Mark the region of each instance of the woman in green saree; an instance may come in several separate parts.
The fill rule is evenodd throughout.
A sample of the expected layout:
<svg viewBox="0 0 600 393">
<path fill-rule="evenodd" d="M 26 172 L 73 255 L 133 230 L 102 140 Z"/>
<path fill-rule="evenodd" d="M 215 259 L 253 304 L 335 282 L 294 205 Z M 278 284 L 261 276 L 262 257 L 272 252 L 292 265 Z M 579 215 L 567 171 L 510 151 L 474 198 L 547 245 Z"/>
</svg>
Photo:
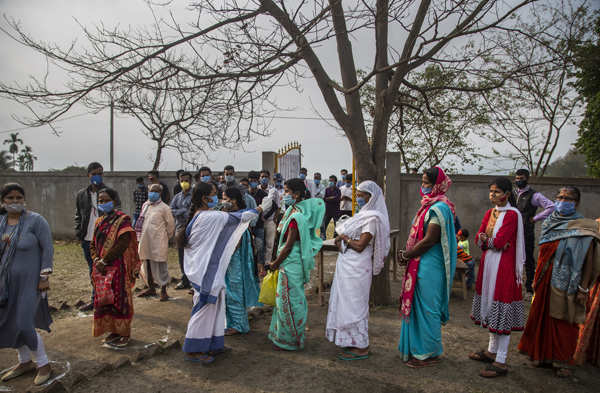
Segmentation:
<svg viewBox="0 0 600 393">
<path fill-rule="evenodd" d="M 290 179 L 285 183 L 283 201 L 287 208 L 278 229 L 280 234 L 278 254 L 276 259 L 269 265 L 269 269 L 279 271 L 276 300 L 268 336 L 273 343 L 276 350 L 298 350 L 304 348 L 304 333 L 308 311 L 308 308 L 303 286 L 310 280 L 310 272 L 314 267 L 314 259 L 321 247 L 323 242 L 315 233 L 316 228 L 320 227 L 325 211 L 324 200 L 317 198 L 304 199 L 307 191 L 303 180 L 297 179 Z"/>
</svg>

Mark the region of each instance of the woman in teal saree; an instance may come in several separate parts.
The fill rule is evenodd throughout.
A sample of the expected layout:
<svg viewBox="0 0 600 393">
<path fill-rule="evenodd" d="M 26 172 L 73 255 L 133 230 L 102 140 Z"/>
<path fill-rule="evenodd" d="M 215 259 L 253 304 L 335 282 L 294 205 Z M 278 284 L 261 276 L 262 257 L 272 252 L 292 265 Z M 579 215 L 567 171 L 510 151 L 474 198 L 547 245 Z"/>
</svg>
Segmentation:
<svg viewBox="0 0 600 393">
<path fill-rule="evenodd" d="M 285 182 L 283 201 L 287 208 L 279 226 L 280 238 L 277 258 L 269 266 L 270 270 L 279 270 L 276 300 L 268 336 L 273 343 L 276 350 L 298 350 L 304 348 L 305 330 L 308 308 L 303 286 L 310 280 L 310 272 L 314 267 L 314 259 L 321 247 L 323 241 L 316 235 L 315 230 L 321 226 L 325 210 L 324 201 L 318 198 L 304 199 L 306 192 L 304 181 L 297 179 L 292 179 Z"/>
<path fill-rule="evenodd" d="M 454 227 L 454 206 L 445 195 L 452 182 L 438 166 L 428 170 L 423 174 L 421 190 L 421 206 L 414 219 L 405 251 L 400 251 L 400 259 L 408 263 L 403 284 L 403 294 L 400 302 L 402 322 L 401 334 L 398 348 L 407 366 L 414 368 L 423 367 L 437 363 L 443 351 L 441 335 L 441 326 L 449 320 L 448 302 L 457 260 L 457 244 Z"/>
</svg>

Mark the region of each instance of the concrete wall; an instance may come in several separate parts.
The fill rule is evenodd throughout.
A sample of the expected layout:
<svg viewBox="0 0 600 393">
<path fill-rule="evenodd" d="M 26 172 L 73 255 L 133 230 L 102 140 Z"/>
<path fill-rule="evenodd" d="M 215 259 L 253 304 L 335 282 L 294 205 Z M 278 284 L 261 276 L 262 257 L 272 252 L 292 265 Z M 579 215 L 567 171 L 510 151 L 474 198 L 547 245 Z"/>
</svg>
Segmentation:
<svg viewBox="0 0 600 393">
<path fill-rule="evenodd" d="M 43 215 L 49 221 L 56 239 L 68 239 L 74 237 L 73 220 L 75 209 L 75 197 L 78 191 L 89 184 L 88 178 L 82 175 L 49 172 L 11 173 L 0 173 L 0 185 L 9 182 L 19 182 L 25 189 L 28 208 Z M 456 210 L 463 227 L 468 229 L 473 234 L 477 231 L 484 213 L 490 206 L 488 198 L 488 185 L 494 177 L 484 176 L 452 175 L 453 183 L 448 194 L 450 199 L 456 204 Z M 399 243 L 403 244 L 406 240 L 412 219 L 419 207 L 420 198 L 419 191 L 421 175 L 392 174 L 388 173 L 386 177 L 386 195 L 392 228 L 401 230 Z M 600 180 L 582 179 L 540 178 L 532 180 L 532 186 L 552 199 L 559 187 L 566 184 L 578 186 L 582 193 L 582 200 L 579 211 L 587 217 L 600 217 Z M 132 195 L 135 185 L 135 177 L 145 176 L 146 172 L 104 172 L 104 182 L 118 191 L 122 200 L 122 210 L 131 215 L 134 209 Z M 176 182 L 174 172 L 161 172 L 161 180 L 172 189 Z M 244 177 L 246 172 L 237 172 L 237 176 Z"/>
<path fill-rule="evenodd" d="M 471 234 L 471 252 L 478 257 L 480 253 L 474 246 L 473 238 L 479 227 L 485 211 L 491 207 L 488 197 L 488 184 L 497 176 L 449 175 L 453 182 L 448 193 L 448 197 L 456 206 L 456 212 L 463 228 L 467 228 Z M 541 192 L 548 198 L 552 200 L 561 186 L 566 185 L 573 185 L 579 188 L 582 194 L 582 199 L 578 211 L 585 216 L 591 218 L 600 217 L 600 180 L 591 179 L 557 178 L 531 178 L 530 183 L 535 190 Z M 402 245 L 406 241 L 412 220 L 420 205 L 420 197 L 419 190 L 421 183 L 421 175 L 396 174 L 400 185 L 398 194 L 392 198 L 388 197 L 391 202 L 397 204 L 396 210 L 399 216 L 395 218 L 400 224 L 400 237 Z M 541 224 L 537 223 L 535 228 L 539 231 Z M 395 222 L 393 217 L 390 222 Z"/>
<path fill-rule="evenodd" d="M 17 182 L 24 187 L 26 194 L 26 201 L 28 209 L 42 214 L 49 222 L 55 239 L 71 239 L 75 237 L 74 228 L 75 200 L 77 192 L 90 184 L 88 177 L 77 174 L 54 172 L 0 172 L 0 186 L 8 182 Z M 135 187 L 135 179 L 140 176 L 146 177 L 146 172 L 104 172 L 104 181 L 106 185 L 117 190 L 122 202 L 122 210 L 128 214 L 132 214 L 134 210 L 133 197 L 133 191 Z M 175 171 L 161 171 L 161 181 L 168 185 L 171 193 L 176 182 Z M 235 174 L 240 177 L 246 176 L 248 172 L 239 172 Z M 222 173 L 214 173 L 215 177 Z"/>
</svg>

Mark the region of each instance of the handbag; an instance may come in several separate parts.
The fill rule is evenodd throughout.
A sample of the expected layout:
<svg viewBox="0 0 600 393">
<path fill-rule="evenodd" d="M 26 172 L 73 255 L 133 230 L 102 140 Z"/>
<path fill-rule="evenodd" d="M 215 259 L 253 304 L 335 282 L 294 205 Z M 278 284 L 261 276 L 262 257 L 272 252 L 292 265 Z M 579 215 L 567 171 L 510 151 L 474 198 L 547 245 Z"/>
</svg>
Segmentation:
<svg viewBox="0 0 600 393">
<path fill-rule="evenodd" d="M 263 279 L 260 290 L 258 301 L 263 304 L 273 306 L 275 306 L 275 301 L 276 295 L 279 270 L 269 271 Z"/>
<path fill-rule="evenodd" d="M 112 282 L 117 269 L 118 268 L 109 266 L 105 268 L 106 274 L 102 275 L 98 270 L 94 269 L 93 274 L 93 278 L 95 290 L 94 305 L 95 308 L 114 304 L 114 292 L 112 286 Z"/>
</svg>

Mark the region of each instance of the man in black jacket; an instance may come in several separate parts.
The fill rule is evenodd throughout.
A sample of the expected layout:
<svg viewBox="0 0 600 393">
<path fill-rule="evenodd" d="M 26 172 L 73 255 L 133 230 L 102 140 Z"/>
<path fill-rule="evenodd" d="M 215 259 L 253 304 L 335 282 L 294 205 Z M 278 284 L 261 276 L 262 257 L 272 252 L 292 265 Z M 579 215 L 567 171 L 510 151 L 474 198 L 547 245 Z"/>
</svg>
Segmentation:
<svg viewBox="0 0 600 393">
<path fill-rule="evenodd" d="M 88 165 L 87 171 L 90 185 L 82 189 L 77 193 L 76 200 L 75 227 L 76 237 L 81 243 L 84 255 L 88 265 L 90 277 L 91 277 L 92 267 L 93 262 L 90 253 L 90 242 L 92 241 L 95 222 L 99 215 L 97 207 L 97 203 L 98 191 L 106 187 L 103 182 L 103 168 L 101 164 L 97 162 L 93 162 Z M 93 309 L 93 304 L 94 292 L 92 287 L 92 301 L 79 309 L 82 311 L 89 311 Z M 115 202 L 117 209 L 121 205 L 119 197 Z"/>
</svg>

